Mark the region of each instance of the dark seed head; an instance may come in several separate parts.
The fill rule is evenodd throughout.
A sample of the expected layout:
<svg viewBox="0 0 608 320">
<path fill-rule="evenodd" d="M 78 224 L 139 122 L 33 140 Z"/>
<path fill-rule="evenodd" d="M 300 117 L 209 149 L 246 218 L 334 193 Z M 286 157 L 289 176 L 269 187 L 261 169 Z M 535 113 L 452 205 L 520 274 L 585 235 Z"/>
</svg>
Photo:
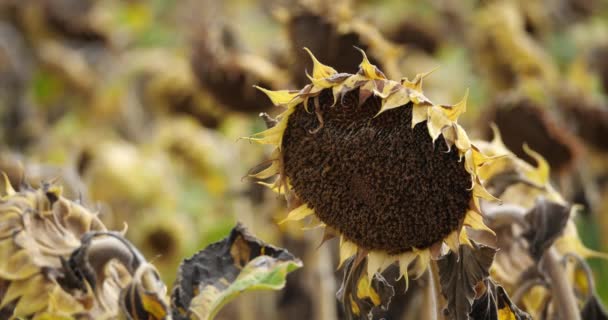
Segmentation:
<svg viewBox="0 0 608 320">
<path fill-rule="evenodd" d="M 455 147 L 449 152 L 442 136 L 433 144 L 424 121 L 411 129 L 412 109 L 411 105 L 389 110 L 374 118 L 380 107 L 380 98 L 372 97 L 359 106 L 359 90 L 350 91 L 335 107 L 330 107 L 333 102 L 331 90 L 324 90 L 319 97 L 319 108 L 323 121 L 322 127 L 312 134 L 320 126 L 311 97 L 309 114 L 300 104 L 289 117 L 288 124 L 283 137 L 282 148 L 285 173 L 292 185 L 297 196 L 311 207 L 322 221 L 342 234 L 363 249 L 384 251 L 393 254 L 409 251 L 412 247 L 425 248 L 442 239 L 458 228 L 467 211 L 472 195 L 470 174 L 466 171 Z"/>
<path fill-rule="evenodd" d="M 570 169 L 580 148 L 578 141 L 565 127 L 558 125 L 557 121 L 541 106 L 527 99 L 514 102 L 499 102 L 491 113 L 488 123 L 494 122 L 498 126 L 506 146 L 519 157 L 532 164 L 536 162 L 522 149 L 525 143 L 531 148 L 545 157 L 551 167 L 557 171 L 562 171 Z M 487 136 L 492 136 L 488 129 Z"/>
</svg>

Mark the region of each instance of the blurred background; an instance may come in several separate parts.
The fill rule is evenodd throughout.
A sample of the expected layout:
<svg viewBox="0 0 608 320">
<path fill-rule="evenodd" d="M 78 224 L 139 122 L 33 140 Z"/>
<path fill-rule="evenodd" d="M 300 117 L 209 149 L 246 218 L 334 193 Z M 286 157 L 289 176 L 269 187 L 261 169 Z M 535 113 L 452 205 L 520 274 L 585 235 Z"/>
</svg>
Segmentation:
<svg viewBox="0 0 608 320">
<path fill-rule="evenodd" d="M 285 247 L 303 260 L 305 267 L 291 276 L 286 289 L 280 292 L 246 294 L 221 313 L 220 319 L 337 319 L 339 312 L 334 297 L 342 272 L 336 272 L 337 243 L 331 241 L 319 248 L 320 230 L 302 231 L 299 224 L 276 224 L 287 214 L 283 199 L 246 176 L 267 164 L 271 151 L 240 139 L 267 127 L 260 111 L 275 115 L 279 112 L 253 85 L 274 89 L 299 89 L 308 82 L 305 72 L 313 67 L 303 47 L 309 47 L 320 61 L 342 72 L 355 73 L 362 56 L 352 46 L 365 49 L 371 61 L 393 80 L 435 70 L 424 82 L 425 95 L 436 103 L 450 104 L 459 101 L 469 89 L 467 111 L 460 120 L 473 139 L 491 139 L 490 123 L 497 123 L 506 145 L 524 159 L 523 142 L 544 156 L 552 167 L 552 181 L 567 200 L 586 206 L 576 219 L 582 241 L 592 249 L 608 252 L 608 133 L 608 2 L 603 0 L 471 0 L 461 1 L 345 0 L 328 2 L 309 0 L 214 1 L 210 0 L 0 0 L 0 167 L 16 185 L 56 179 L 63 185 L 65 195 L 99 211 L 101 219 L 112 229 L 128 228 L 127 235 L 158 268 L 170 287 L 181 259 L 226 235 L 237 220 L 242 222 L 264 241 Z M 608 261 L 591 260 L 600 296 L 608 303 Z"/>
</svg>

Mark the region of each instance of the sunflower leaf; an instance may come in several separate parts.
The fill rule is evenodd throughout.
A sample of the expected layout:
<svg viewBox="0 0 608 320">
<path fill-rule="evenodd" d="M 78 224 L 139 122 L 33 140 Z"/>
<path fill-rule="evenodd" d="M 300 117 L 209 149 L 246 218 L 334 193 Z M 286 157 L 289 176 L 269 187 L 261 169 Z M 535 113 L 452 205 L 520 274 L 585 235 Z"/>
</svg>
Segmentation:
<svg viewBox="0 0 608 320">
<path fill-rule="evenodd" d="M 526 220 L 530 227 L 523 233 L 523 237 L 529 242 L 529 250 L 532 257 L 537 261 L 539 261 L 546 249 L 550 247 L 564 229 L 570 216 L 570 208 L 561 204 L 540 197 L 536 202 L 535 206 L 527 213 Z"/>
<path fill-rule="evenodd" d="M 237 224 L 228 237 L 207 247 L 190 258 L 183 261 L 179 269 L 177 279 L 172 292 L 171 299 L 174 319 L 213 319 L 224 305 L 245 291 L 260 290 L 278 290 L 284 287 L 287 274 L 301 267 L 303 263 L 286 250 L 269 245 L 252 236 L 241 224 Z"/>
<path fill-rule="evenodd" d="M 395 289 L 382 274 L 376 273 L 371 282 L 368 279 L 366 260 L 358 261 L 355 255 L 344 262 L 344 276 L 341 286 L 336 295 L 343 307 L 347 319 L 369 319 L 373 313 L 384 310 L 388 310 L 391 301 L 395 294 Z M 387 269 L 383 274 L 389 270 Z"/>
<path fill-rule="evenodd" d="M 476 242 L 471 241 L 472 246 L 462 245 L 459 248 L 458 254 L 451 252 L 438 261 L 441 290 L 442 293 L 447 300 L 447 306 L 446 313 L 449 319 L 462 320 L 468 320 L 476 294 L 475 288 L 479 282 L 487 278 L 489 274 L 489 269 L 493 261 L 497 249 L 474 243 Z"/>
<path fill-rule="evenodd" d="M 591 295 L 593 296 L 589 297 L 582 310 L 581 311 L 581 319 L 590 320 L 608 320 L 608 313 L 605 308 L 598 299 L 596 295 Z"/>
<path fill-rule="evenodd" d="M 474 301 L 470 315 L 469 313 L 470 318 L 477 320 L 531 320 L 530 315 L 520 310 L 510 299 L 503 287 L 495 283 L 492 280 L 488 279 L 485 281 L 486 291 L 484 295 Z"/>
</svg>

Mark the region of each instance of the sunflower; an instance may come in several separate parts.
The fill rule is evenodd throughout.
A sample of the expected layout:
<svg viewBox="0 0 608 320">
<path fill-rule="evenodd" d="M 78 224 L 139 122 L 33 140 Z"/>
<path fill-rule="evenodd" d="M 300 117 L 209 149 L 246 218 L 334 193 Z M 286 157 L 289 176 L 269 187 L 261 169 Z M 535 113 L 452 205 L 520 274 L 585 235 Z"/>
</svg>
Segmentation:
<svg viewBox="0 0 608 320">
<path fill-rule="evenodd" d="M 420 276 L 427 268 L 431 257 L 436 258 L 450 250 L 456 250 L 461 243 L 470 243 L 467 228 L 492 232 L 482 221 L 479 199 L 496 200 L 485 189 L 477 172 L 480 167 L 491 160 L 471 144 L 465 130 L 456 122 L 466 108 L 466 97 L 455 105 L 435 105 L 422 94 L 422 81 L 426 74 L 418 75 L 412 82 L 405 78 L 399 82 L 388 80 L 378 68 L 371 64 L 362 50 L 363 59 L 356 74 L 341 73 L 319 62 L 307 48 L 313 62 L 313 74 L 308 76 L 311 82 L 299 91 L 271 91 L 261 88 L 274 104 L 284 108 L 273 127 L 248 138 L 253 141 L 276 146 L 270 166 L 252 176 L 259 179 L 277 178 L 268 187 L 285 195 L 291 211 L 283 221 L 301 220 L 312 215 L 325 230 L 327 237 L 340 236 L 340 265 L 351 256 L 366 257 L 368 279 L 395 262 L 399 263 L 400 275 L 408 279 L 408 267 L 413 264 L 411 275 Z"/>
<path fill-rule="evenodd" d="M 25 184 L 15 191 L 4 173 L 0 173 L 0 319 L 24 318 L 47 319 L 107 319 L 119 317 L 129 318 L 164 319 L 169 311 L 165 299 L 166 289 L 154 267 L 119 233 L 108 231 L 96 215 L 77 202 L 71 201 L 62 196 L 60 186 L 44 182 L 40 188 L 35 189 Z"/>
<path fill-rule="evenodd" d="M 541 318 L 551 298 L 550 290 L 538 279 L 527 273 L 535 267 L 536 262 L 530 252 L 533 243 L 525 238 L 526 228 L 517 223 L 510 223 L 504 216 L 505 211 L 519 212 L 522 219 L 529 221 L 533 211 L 539 206 L 539 199 L 553 204 L 553 209 L 562 208 L 569 211 L 567 218 L 552 246 L 557 256 L 563 263 L 564 271 L 563 275 L 567 280 L 582 307 L 587 299 L 594 294 L 593 279 L 584 260 L 591 258 L 608 258 L 605 253 L 597 252 L 586 247 L 579 236 L 574 219 L 579 206 L 569 204 L 550 182 L 550 164 L 543 156 L 524 145 L 523 150 L 537 165 L 532 166 L 507 148 L 504 144 L 497 126 L 493 126 L 493 138 L 491 142 L 475 141 L 478 148 L 487 155 L 503 155 L 500 159 L 482 168 L 478 173 L 486 183 L 487 188 L 504 202 L 501 209 L 484 207 L 488 223 L 496 233 L 498 250 L 490 270 L 493 279 L 500 283 L 514 298 L 516 303 L 533 316 L 534 319 Z M 534 234 L 543 234 L 547 231 L 534 228 Z M 555 216 L 548 217 L 544 219 L 555 219 Z M 548 216 L 548 210 L 542 214 Z M 502 213 L 503 217 L 498 217 Z"/>
</svg>

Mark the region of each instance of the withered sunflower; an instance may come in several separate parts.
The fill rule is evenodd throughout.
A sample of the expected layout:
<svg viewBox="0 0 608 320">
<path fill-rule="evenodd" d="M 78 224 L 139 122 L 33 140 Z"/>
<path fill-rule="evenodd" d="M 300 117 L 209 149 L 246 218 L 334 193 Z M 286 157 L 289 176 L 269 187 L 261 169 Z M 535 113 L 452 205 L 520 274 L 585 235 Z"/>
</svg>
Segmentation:
<svg viewBox="0 0 608 320">
<path fill-rule="evenodd" d="M 252 141 L 276 146 L 271 165 L 252 177 L 266 179 L 278 175 L 275 181 L 267 185 L 286 196 L 291 211 L 284 221 L 301 220 L 309 216 L 319 220 L 328 235 L 340 235 L 340 264 L 353 255 L 367 258 L 368 280 L 394 262 L 399 262 L 401 275 L 407 278 L 409 265 L 416 260 L 412 270 L 413 276 L 420 276 L 426 269 L 432 256 L 436 258 L 449 249 L 454 250 L 462 243 L 470 243 L 465 227 L 493 232 L 484 225 L 479 207 L 479 198 L 495 200 L 483 186 L 477 174 L 478 168 L 491 159 L 485 156 L 471 143 L 465 131 L 456 121 L 466 108 L 466 98 L 454 105 L 435 105 L 423 95 L 421 86 L 425 73 L 412 80 L 391 81 L 375 66 L 371 64 L 362 50 L 363 59 L 356 74 L 341 73 L 321 63 L 307 49 L 314 63 L 311 83 L 298 91 L 271 91 L 261 88 L 275 105 L 285 108 L 272 128 L 249 137 Z"/>
<path fill-rule="evenodd" d="M 45 182 L 36 190 L 25 184 L 16 192 L 5 174 L 0 171 L 0 319 L 73 319 L 113 319 L 117 318 L 140 319 L 165 319 L 169 310 L 166 301 L 166 289 L 156 270 L 120 233 L 108 231 L 96 214 L 78 203 L 62 197 L 60 186 Z"/>
</svg>

